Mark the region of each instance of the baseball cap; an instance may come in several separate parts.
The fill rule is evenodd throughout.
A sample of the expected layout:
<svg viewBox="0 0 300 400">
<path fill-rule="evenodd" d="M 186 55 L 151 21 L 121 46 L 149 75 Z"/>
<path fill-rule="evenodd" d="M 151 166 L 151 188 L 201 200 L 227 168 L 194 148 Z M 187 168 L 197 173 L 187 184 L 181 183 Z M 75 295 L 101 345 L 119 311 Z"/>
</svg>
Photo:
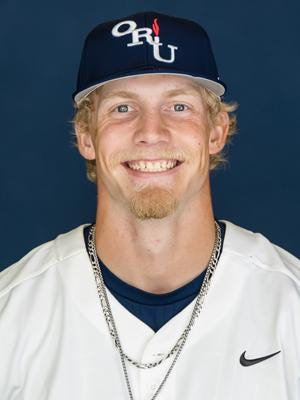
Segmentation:
<svg viewBox="0 0 300 400">
<path fill-rule="evenodd" d="M 77 103 L 97 88 L 102 85 L 113 80 L 148 74 L 171 74 L 191 77 L 197 81 L 203 86 L 219 96 L 225 95 L 226 86 L 220 79 L 211 46 L 210 40 L 205 30 L 197 22 L 155 12 L 141 12 L 119 19 L 102 23 L 96 26 L 86 37 L 82 53 L 78 75 L 76 91 L 72 94 L 73 99 Z"/>
</svg>

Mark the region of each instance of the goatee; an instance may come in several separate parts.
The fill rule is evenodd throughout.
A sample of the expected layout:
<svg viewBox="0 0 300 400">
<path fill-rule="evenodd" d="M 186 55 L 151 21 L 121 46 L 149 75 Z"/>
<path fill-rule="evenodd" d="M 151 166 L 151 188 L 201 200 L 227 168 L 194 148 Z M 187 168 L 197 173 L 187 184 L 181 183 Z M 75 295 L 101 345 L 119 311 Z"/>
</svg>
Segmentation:
<svg viewBox="0 0 300 400">
<path fill-rule="evenodd" d="M 171 192 L 166 189 L 158 187 L 147 187 L 135 193 L 135 194 L 130 200 L 129 206 L 131 211 L 137 218 L 142 220 L 153 219 L 161 219 L 166 217 L 172 214 L 177 209 L 178 203 L 176 199 Z"/>
</svg>

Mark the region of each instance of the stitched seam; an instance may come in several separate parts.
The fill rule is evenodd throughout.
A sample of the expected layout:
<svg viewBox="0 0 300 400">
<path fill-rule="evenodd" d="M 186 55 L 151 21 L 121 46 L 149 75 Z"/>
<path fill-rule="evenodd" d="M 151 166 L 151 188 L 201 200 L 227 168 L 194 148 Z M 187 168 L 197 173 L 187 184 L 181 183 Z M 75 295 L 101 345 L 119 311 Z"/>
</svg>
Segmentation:
<svg viewBox="0 0 300 400">
<path fill-rule="evenodd" d="M 275 273 L 279 273 L 282 274 L 292 280 L 298 285 L 300 286 L 300 282 L 294 275 L 290 274 L 285 271 L 280 271 L 277 269 L 273 268 L 269 265 L 261 262 L 257 257 L 249 255 L 246 256 L 242 254 L 231 249 L 223 248 L 222 253 L 229 253 L 239 257 L 243 259 L 248 264 L 250 264 L 254 266 L 267 272 Z"/>
<path fill-rule="evenodd" d="M 55 260 L 55 262 L 45 266 L 42 270 L 38 271 L 38 272 L 28 276 L 21 280 L 9 285 L 9 286 L 0 293 L 0 298 L 7 294 L 10 291 L 28 280 L 35 278 L 39 276 L 45 272 L 50 268 L 56 265 L 61 261 L 66 260 L 83 252 L 82 248 L 81 250 L 75 252 L 60 259 Z"/>
</svg>

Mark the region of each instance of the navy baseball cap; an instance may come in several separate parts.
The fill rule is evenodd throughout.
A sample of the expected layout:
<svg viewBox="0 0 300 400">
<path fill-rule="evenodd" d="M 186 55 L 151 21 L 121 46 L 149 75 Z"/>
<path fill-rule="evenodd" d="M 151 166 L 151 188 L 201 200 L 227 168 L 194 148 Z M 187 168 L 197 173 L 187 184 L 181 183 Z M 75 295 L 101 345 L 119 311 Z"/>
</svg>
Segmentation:
<svg viewBox="0 0 300 400">
<path fill-rule="evenodd" d="M 198 24 L 189 20 L 153 12 L 143 12 L 119 19 L 102 23 L 96 26 L 88 35 L 84 43 L 77 81 L 77 87 L 72 97 L 76 103 L 100 86 L 110 81 L 123 78 L 147 74 L 172 74 L 191 77 L 201 85 L 215 93 L 216 95 L 221 96 L 225 93 L 226 85 L 220 80 L 209 38 L 205 30 Z"/>
</svg>

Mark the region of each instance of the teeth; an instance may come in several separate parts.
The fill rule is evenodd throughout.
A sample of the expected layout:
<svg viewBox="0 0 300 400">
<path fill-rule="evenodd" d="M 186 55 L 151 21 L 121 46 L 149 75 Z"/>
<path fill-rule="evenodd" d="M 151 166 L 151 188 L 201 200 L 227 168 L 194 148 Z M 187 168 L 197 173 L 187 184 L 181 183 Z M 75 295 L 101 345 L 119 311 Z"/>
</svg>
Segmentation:
<svg viewBox="0 0 300 400">
<path fill-rule="evenodd" d="M 128 165 L 131 169 L 146 172 L 158 172 L 165 171 L 172 168 L 176 166 L 177 161 L 175 160 L 163 160 L 159 161 L 136 161 L 128 162 Z"/>
</svg>

